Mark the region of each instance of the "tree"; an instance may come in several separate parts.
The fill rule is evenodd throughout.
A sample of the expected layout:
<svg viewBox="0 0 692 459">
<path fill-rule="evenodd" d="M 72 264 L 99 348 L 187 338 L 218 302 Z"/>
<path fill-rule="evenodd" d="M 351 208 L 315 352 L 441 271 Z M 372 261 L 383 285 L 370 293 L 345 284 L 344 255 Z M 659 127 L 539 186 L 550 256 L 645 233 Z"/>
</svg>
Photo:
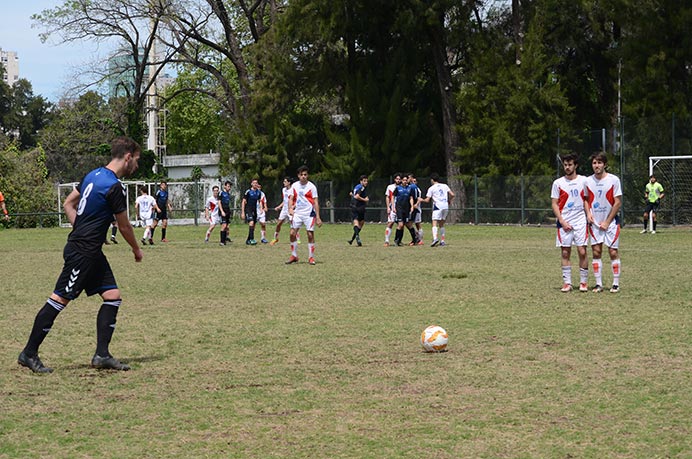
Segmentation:
<svg viewBox="0 0 692 459">
<path fill-rule="evenodd" d="M 52 105 L 41 96 L 34 96 L 31 84 L 27 79 L 20 79 L 10 86 L 3 83 L 0 87 L 0 133 L 17 139 L 21 148 L 37 146 L 37 134 L 50 122 Z"/>
</svg>

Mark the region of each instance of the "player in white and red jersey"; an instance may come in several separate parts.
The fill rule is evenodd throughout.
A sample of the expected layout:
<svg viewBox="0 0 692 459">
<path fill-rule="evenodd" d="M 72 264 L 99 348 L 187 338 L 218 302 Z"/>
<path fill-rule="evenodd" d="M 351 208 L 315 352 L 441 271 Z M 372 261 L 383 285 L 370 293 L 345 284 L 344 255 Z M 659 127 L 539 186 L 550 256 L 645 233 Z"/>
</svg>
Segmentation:
<svg viewBox="0 0 692 459">
<path fill-rule="evenodd" d="M 618 177 L 607 172 L 607 156 L 601 152 L 593 154 L 590 158 L 594 174 L 588 177 L 586 181 L 587 216 L 592 248 L 592 264 L 596 281 L 596 286 L 592 291 L 597 292 L 602 292 L 602 247 L 604 243 L 608 246 L 613 276 L 613 281 L 611 293 L 617 293 L 619 289 L 619 281 L 621 269 L 621 262 L 619 258 L 619 247 L 620 225 L 618 215 L 622 202 L 622 194 L 620 181 Z"/>
<path fill-rule="evenodd" d="M 260 224 L 261 240 L 259 241 L 263 244 L 267 244 L 269 242 L 266 238 L 266 222 L 267 202 L 265 193 L 261 190 L 261 186 L 262 185 L 258 184 L 258 188 L 260 191 L 260 197 L 257 203 L 257 220 Z"/>
<path fill-rule="evenodd" d="M 385 192 L 385 196 L 387 217 L 387 223 L 385 231 L 385 241 L 384 243 L 385 247 L 390 246 L 390 238 L 393 226 L 396 222 L 396 210 L 394 193 L 397 187 L 401 182 L 401 173 L 396 173 L 394 176 L 394 183 L 388 185 Z"/>
<path fill-rule="evenodd" d="M 316 263 L 315 258 L 315 249 L 314 228 L 316 224 L 319 228 L 322 224 L 320 213 L 317 188 L 312 182 L 308 181 L 308 166 L 302 166 L 297 170 L 298 181 L 292 184 L 289 200 L 289 214 L 292 215 L 292 220 L 290 237 L 292 253 L 286 264 L 298 263 L 297 250 L 297 240 L 296 235 L 298 230 L 301 226 L 305 226 L 308 236 L 309 264 L 313 265 Z"/>
<path fill-rule="evenodd" d="M 212 189 L 213 195 L 207 199 L 205 206 L 205 219 L 209 222 L 209 226 L 206 232 L 205 241 L 206 244 L 209 240 L 211 233 L 217 224 L 220 223 L 219 202 L 219 186 L 213 186 Z"/>
<path fill-rule="evenodd" d="M 560 291 L 567 292 L 572 291 L 571 270 L 571 246 L 576 245 L 578 254 L 580 271 L 580 280 L 579 291 L 584 292 L 588 291 L 588 263 L 586 249 L 588 237 L 587 232 L 587 220 L 585 210 L 585 187 L 586 177 L 577 174 L 578 158 L 576 154 L 568 154 L 560 157 L 565 174 L 553 182 L 551 192 L 552 208 L 556 219 L 557 229 L 556 246 L 561 248 L 561 262 L 563 285 Z"/>
<path fill-rule="evenodd" d="M 289 214 L 289 205 L 291 190 L 292 179 L 288 177 L 283 178 L 282 198 L 282 202 L 274 208 L 275 211 L 280 212 L 272 241 L 270 243 L 272 246 L 279 242 L 279 236 L 283 223 L 287 221 L 290 222 L 291 218 Z M 300 243 L 299 233 L 297 230 L 296 234 L 297 242 Z"/>
</svg>

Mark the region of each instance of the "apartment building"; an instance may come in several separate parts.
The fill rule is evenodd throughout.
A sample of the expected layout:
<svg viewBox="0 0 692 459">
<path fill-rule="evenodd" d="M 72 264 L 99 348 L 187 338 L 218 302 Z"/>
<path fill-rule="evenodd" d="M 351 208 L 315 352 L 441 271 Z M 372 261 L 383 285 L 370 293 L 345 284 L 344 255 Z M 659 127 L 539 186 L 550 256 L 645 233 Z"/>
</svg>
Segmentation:
<svg viewBox="0 0 692 459">
<path fill-rule="evenodd" d="M 2 73 L 2 81 L 6 83 L 11 86 L 19 79 L 19 58 L 16 52 L 12 51 L 6 51 L 0 48 L 0 61 L 4 70 Z"/>
</svg>

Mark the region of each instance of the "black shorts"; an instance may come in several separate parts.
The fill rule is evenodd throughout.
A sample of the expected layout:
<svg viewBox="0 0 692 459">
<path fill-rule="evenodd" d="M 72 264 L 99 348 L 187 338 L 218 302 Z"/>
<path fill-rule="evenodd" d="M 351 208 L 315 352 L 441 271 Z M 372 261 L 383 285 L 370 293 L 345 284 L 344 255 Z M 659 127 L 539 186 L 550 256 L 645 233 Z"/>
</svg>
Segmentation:
<svg viewBox="0 0 692 459">
<path fill-rule="evenodd" d="M 660 204 L 657 202 L 648 202 L 645 208 L 645 210 L 644 212 L 648 214 L 649 213 L 653 211 L 654 213 L 658 211 L 659 207 Z"/>
<path fill-rule="evenodd" d="M 86 291 L 88 296 L 102 293 L 106 291 L 118 288 L 111 268 L 104 254 L 100 251 L 97 255 L 85 256 L 73 250 L 72 246 L 68 243 L 65 248 L 63 253 L 64 263 L 63 269 L 55 285 L 54 293 L 65 299 L 74 300 L 80 295 L 82 291 Z"/>
<path fill-rule="evenodd" d="M 412 220 L 411 219 L 411 211 L 410 206 L 406 205 L 407 206 L 397 206 L 396 209 L 396 221 L 398 222 L 402 222 L 407 223 Z"/>
<path fill-rule="evenodd" d="M 351 209 L 352 216 L 352 220 L 360 221 L 364 221 L 365 217 L 365 212 L 366 208 L 364 206 L 362 207 L 356 206 L 352 206 Z"/>
<path fill-rule="evenodd" d="M 225 214 L 225 216 L 219 212 L 220 219 L 222 224 L 230 224 L 231 214 L 230 208 L 226 209 L 225 207 L 223 210 Z"/>
<path fill-rule="evenodd" d="M 250 223 L 251 222 L 256 223 L 257 221 L 257 214 L 256 209 L 253 211 L 246 211 L 245 214 L 245 219 L 246 223 Z"/>
<path fill-rule="evenodd" d="M 158 221 L 164 220 L 168 220 L 167 209 L 163 209 L 161 212 L 157 212 L 155 215 L 154 219 Z"/>
</svg>

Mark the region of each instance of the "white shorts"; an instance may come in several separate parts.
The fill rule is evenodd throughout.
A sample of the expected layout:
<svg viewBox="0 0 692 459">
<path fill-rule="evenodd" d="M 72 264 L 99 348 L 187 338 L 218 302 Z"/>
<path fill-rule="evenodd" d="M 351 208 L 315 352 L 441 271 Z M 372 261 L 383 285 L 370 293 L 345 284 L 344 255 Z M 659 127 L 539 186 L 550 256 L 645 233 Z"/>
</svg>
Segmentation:
<svg viewBox="0 0 692 459">
<path fill-rule="evenodd" d="M 218 214 L 214 214 L 210 216 L 210 225 L 216 225 L 221 223 L 221 216 Z"/>
<path fill-rule="evenodd" d="M 433 210 L 432 215 L 432 220 L 443 221 L 447 218 L 449 210 L 447 209 L 440 209 L 436 210 Z"/>
<path fill-rule="evenodd" d="M 257 218 L 257 222 L 262 223 L 266 223 L 266 214 L 264 211 L 262 214 L 258 213 Z"/>
<path fill-rule="evenodd" d="M 572 231 L 567 231 L 561 227 L 557 229 L 556 247 L 569 247 L 573 245 L 576 246 L 586 246 L 588 242 L 587 231 L 587 224 L 573 226 Z"/>
<path fill-rule="evenodd" d="M 620 225 L 614 221 L 613 221 L 606 230 L 601 230 L 598 226 L 593 224 L 589 226 L 589 232 L 591 241 L 591 245 L 601 244 L 602 243 L 611 248 L 618 249 L 619 247 Z"/>
<path fill-rule="evenodd" d="M 291 219 L 287 209 L 285 205 L 281 210 L 280 213 L 278 220 L 281 221 L 286 221 Z"/>
<path fill-rule="evenodd" d="M 418 209 L 418 210 L 415 215 L 413 221 L 413 223 L 418 224 L 422 222 L 422 209 Z"/>
<path fill-rule="evenodd" d="M 314 231 L 316 220 L 316 216 L 304 215 L 294 214 L 293 218 L 291 222 L 291 228 L 299 229 L 301 226 L 305 226 L 306 230 L 310 232 Z"/>
<path fill-rule="evenodd" d="M 148 226 L 152 226 L 154 221 L 153 218 L 146 218 L 148 219 L 141 218 L 142 222 L 143 222 L 143 226 L 147 227 Z"/>
<path fill-rule="evenodd" d="M 388 223 L 392 223 L 396 222 L 396 210 L 391 210 L 388 215 Z"/>
</svg>

